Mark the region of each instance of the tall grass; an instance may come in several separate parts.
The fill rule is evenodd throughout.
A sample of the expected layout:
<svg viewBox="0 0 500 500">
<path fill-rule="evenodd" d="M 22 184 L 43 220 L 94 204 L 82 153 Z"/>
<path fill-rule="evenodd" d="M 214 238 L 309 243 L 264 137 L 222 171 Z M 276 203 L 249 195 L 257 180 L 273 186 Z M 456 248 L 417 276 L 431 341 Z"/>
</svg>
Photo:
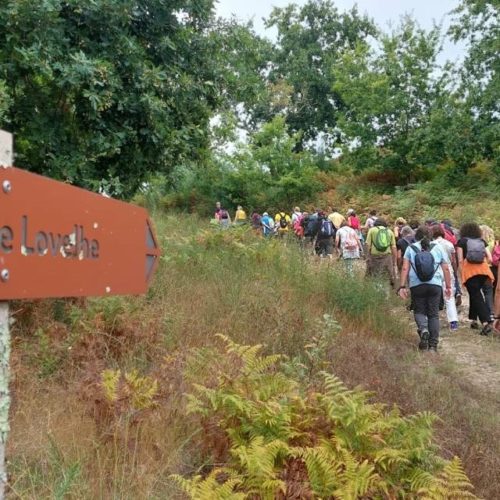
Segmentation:
<svg viewBox="0 0 500 500">
<path fill-rule="evenodd" d="M 500 479 L 500 432 L 496 424 L 499 402 L 475 390 L 459 374 L 452 363 L 445 360 L 425 360 L 415 350 L 407 318 L 393 296 L 380 291 L 374 283 L 350 275 L 341 266 L 315 262 L 292 241 L 263 240 L 247 230 L 217 231 L 191 216 L 157 216 L 156 224 L 163 251 L 160 267 L 150 291 L 145 297 L 95 299 L 84 301 L 50 301 L 17 304 L 13 360 L 14 368 L 12 426 L 9 444 L 9 463 L 13 498 L 44 498 L 62 495 L 66 498 L 176 498 L 180 494 L 168 477 L 174 473 L 185 475 L 204 470 L 203 430 L 185 413 L 184 396 L 193 380 L 206 376 L 207 368 L 198 366 L 191 356 L 192 347 L 211 352 L 217 333 L 229 334 L 238 344 L 264 344 L 268 353 L 285 353 L 298 367 L 315 362 L 339 375 L 348 386 L 361 385 L 373 391 L 379 401 L 398 404 L 406 411 L 434 410 L 442 419 L 437 433 L 446 455 L 460 454 L 480 497 L 493 498 Z M 119 369 L 126 373 L 134 369 L 158 381 L 159 391 L 153 408 L 137 413 L 105 401 L 100 377 L 104 369 Z M 336 333 L 324 336 L 325 328 Z"/>
</svg>

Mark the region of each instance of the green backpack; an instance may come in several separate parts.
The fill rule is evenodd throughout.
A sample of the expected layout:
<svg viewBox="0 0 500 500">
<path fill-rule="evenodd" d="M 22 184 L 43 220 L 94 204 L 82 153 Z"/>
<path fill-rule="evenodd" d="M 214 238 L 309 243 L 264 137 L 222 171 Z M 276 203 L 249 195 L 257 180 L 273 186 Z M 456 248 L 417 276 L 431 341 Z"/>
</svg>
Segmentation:
<svg viewBox="0 0 500 500">
<path fill-rule="evenodd" d="M 388 229 L 383 226 L 379 226 L 377 233 L 373 240 L 373 244 L 379 253 L 383 253 L 387 251 L 391 244 L 391 236 Z"/>
</svg>

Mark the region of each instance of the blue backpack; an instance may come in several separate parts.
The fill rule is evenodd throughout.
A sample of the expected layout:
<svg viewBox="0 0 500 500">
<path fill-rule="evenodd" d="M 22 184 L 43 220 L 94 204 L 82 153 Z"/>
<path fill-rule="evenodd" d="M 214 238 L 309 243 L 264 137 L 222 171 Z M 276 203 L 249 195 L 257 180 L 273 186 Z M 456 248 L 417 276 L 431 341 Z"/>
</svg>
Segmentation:
<svg viewBox="0 0 500 500">
<path fill-rule="evenodd" d="M 422 250 L 415 246 L 416 245 L 411 245 L 411 249 L 415 252 L 414 262 L 411 265 L 419 280 L 424 283 L 431 281 L 440 265 L 436 265 L 433 254 L 427 250 Z"/>
<path fill-rule="evenodd" d="M 335 231 L 334 228 L 333 223 L 328 219 L 324 219 L 322 220 L 321 221 L 320 230 L 320 234 L 325 237 L 331 237 L 333 236 Z"/>
</svg>

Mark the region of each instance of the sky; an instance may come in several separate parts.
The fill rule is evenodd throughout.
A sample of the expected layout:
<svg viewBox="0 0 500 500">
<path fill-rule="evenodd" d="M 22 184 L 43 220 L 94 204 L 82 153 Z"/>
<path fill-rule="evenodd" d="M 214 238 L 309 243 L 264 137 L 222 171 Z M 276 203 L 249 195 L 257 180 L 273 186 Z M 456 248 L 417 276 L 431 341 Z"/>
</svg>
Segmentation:
<svg viewBox="0 0 500 500">
<path fill-rule="evenodd" d="M 458 5 L 460 0 L 333 0 L 340 11 L 347 10 L 356 4 L 360 13 L 366 13 L 382 28 L 387 29 L 390 23 L 395 26 L 403 14 L 412 14 L 423 28 L 432 28 L 434 20 L 438 24 L 443 22 L 443 26 L 449 26 L 450 16 L 446 15 Z M 238 18 L 245 21 L 253 19 L 256 30 L 259 34 L 273 37 L 272 33 L 266 33 L 261 19 L 269 15 L 273 7 L 284 7 L 290 3 L 305 4 L 307 0 L 218 0 L 216 6 L 217 14 L 223 17 L 230 17 L 233 13 Z M 464 48 L 462 44 L 457 46 L 448 41 L 443 48 L 443 53 L 440 59 L 443 63 L 446 59 L 454 61 L 460 58 L 463 54 Z"/>
</svg>

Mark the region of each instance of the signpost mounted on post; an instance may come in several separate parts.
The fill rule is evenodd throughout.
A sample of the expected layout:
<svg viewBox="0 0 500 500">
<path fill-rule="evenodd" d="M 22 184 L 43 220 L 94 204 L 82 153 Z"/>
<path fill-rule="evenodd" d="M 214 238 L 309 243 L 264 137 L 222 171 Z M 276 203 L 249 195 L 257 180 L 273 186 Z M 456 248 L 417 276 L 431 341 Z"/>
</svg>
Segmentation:
<svg viewBox="0 0 500 500">
<path fill-rule="evenodd" d="M 4 499 L 7 480 L 7 474 L 5 462 L 5 454 L 6 444 L 9 428 L 9 418 L 10 400 L 9 389 L 10 371 L 9 367 L 10 355 L 9 305 L 9 303 L 0 297 L 0 500 Z M 13 144 L 12 135 L 4 131 L 0 130 L 0 170 L 7 170 L 12 167 L 13 159 Z M 8 184 L 0 186 L 2 191 L 8 190 Z M 5 279 L 5 272 L 0 271 L 0 280 Z"/>
<path fill-rule="evenodd" d="M 7 481 L 5 462 L 5 448 L 9 427 L 9 367 L 10 341 L 8 300 L 41 298 L 102 296 L 122 294 L 136 295 L 146 292 L 157 265 L 160 252 L 149 216 L 144 208 L 122 202 L 16 168 L 12 166 L 12 135 L 0 130 L 0 429 L 0 500 L 4 498 Z"/>
</svg>

